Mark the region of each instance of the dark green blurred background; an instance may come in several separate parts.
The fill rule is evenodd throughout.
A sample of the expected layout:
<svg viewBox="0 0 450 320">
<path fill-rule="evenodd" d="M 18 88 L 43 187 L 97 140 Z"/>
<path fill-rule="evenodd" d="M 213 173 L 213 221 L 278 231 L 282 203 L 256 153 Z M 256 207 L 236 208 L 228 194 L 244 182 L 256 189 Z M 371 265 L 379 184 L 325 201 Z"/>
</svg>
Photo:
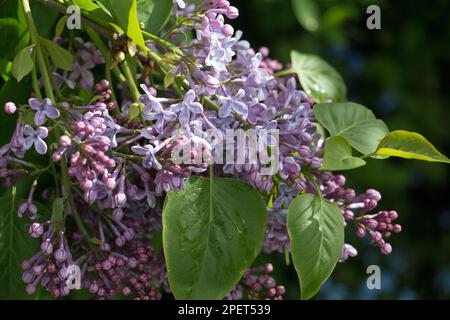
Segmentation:
<svg viewBox="0 0 450 320">
<path fill-rule="evenodd" d="M 450 155 L 450 27 L 448 16 L 450 9 L 450 1 L 373 0 L 365 1 L 311 0 L 318 7 L 318 15 L 314 15 L 312 9 L 304 8 L 303 14 L 308 15 L 307 26 L 318 27 L 315 31 L 307 31 L 297 20 L 290 0 L 235 0 L 231 2 L 239 8 L 241 15 L 235 27 L 244 31 L 244 38 L 248 39 L 254 47 L 268 46 L 272 56 L 283 62 L 288 62 L 290 49 L 321 55 L 343 75 L 347 85 L 349 99 L 367 106 L 386 122 L 390 129 L 406 129 L 424 134 L 443 154 Z M 413 299 L 450 298 L 450 168 L 445 165 L 398 159 L 391 159 L 383 161 L 371 160 L 367 166 L 346 174 L 349 185 L 362 192 L 367 188 L 374 187 L 382 192 L 383 198 L 379 205 L 379 209 L 397 209 L 400 215 L 399 220 L 403 227 L 403 232 L 391 238 L 394 250 L 389 257 L 382 256 L 377 249 L 358 239 L 348 229 L 346 241 L 354 245 L 359 251 L 359 256 L 337 266 L 335 272 L 323 287 L 317 298 L 354 299 Z M 284 257 L 279 257 L 281 271 L 277 280 L 286 284 L 289 298 L 298 298 L 298 287 L 295 272 L 283 265 Z M 382 273 L 382 290 L 368 290 L 366 286 L 366 267 L 373 264 L 380 265 Z M 381 30 L 369 30 L 366 26 L 366 9 L 371 3 L 381 7 Z"/>
<path fill-rule="evenodd" d="M 450 1 L 373 0 L 367 1 L 309 0 L 317 5 L 317 15 L 311 15 L 314 11 L 304 9 L 310 30 L 319 27 L 314 31 L 308 31 L 298 22 L 290 0 L 230 0 L 240 9 L 241 17 L 232 24 L 245 32 L 243 37 L 251 41 L 253 47 L 268 46 L 272 56 L 285 63 L 289 61 L 289 53 L 291 49 L 320 55 L 333 65 L 344 77 L 348 87 L 349 99 L 368 106 L 392 128 L 416 131 L 426 136 L 445 155 L 450 156 L 449 124 L 450 108 L 450 25 L 448 21 Z M 380 190 L 384 196 L 378 208 L 398 210 L 404 231 L 392 238 L 394 252 L 387 258 L 365 241 L 358 240 L 349 229 L 346 240 L 358 249 L 359 256 L 339 265 L 316 298 L 323 299 L 373 299 L 382 298 L 411 299 L 450 298 L 450 168 L 444 165 L 398 159 L 390 159 L 383 161 L 371 160 L 367 166 L 347 174 L 348 184 L 361 192 L 370 187 Z M 282 256 L 260 258 L 277 261 L 276 279 L 288 289 L 287 298 L 298 299 L 298 282 L 292 267 L 286 267 Z M 30 94 L 30 85 L 25 81 L 19 90 L 8 91 L 1 79 L 0 102 L 3 106 L 5 94 L 16 103 L 25 102 Z M 373 264 L 380 265 L 382 272 L 382 289 L 370 291 L 366 286 L 366 267 Z M 366 25 L 366 7 L 375 3 L 381 7 L 381 30 L 367 30 Z M 7 117 L 0 112 L 0 141 L 2 145 L 9 140 L 15 121 L 14 117 Z M 48 22 L 52 13 L 35 7 L 33 13 Z M 48 37 L 53 28 L 40 24 L 41 34 Z M 30 182 L 25 180 L 18 188 L 22 196 Z"/>
</svg>

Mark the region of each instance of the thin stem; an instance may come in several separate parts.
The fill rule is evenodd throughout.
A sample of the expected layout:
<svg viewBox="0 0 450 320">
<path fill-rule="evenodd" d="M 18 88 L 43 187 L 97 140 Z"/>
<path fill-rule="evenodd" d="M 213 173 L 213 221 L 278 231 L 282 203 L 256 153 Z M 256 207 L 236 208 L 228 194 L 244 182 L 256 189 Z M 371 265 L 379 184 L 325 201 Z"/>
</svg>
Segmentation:
<svg viewBox="0 0 450 320">
<path fill-rule="evenodd" d="M 51 99 L 54 104 L 56 104 L 56 101 L 54 97 L 50 78 L 46 68 L 45 60 L 41 45 L 40 38 L 35 24 L 33 18 L 30 7 L 29 0 L 21 0 L 24 11 L 27 24 L 31 37 L 32 43 L 36 45 L 38 63 L 44 86 L 47 97 Z"/>
<path fill-rule="evenodd" d="M 139 103 L 140 94 L 133 77 L 131 70 L 127 61 L 126 60 L 122 63 L 122 67 L 130 92 L 134 102 Z"/>
<path fill-rule="evenodd" d="M 290 74 L 296 73 L 296 71 L 292 68 L 288 69 L 282 70 L 273 74 L 274 77 L 278 77 Z"/>
<path fill-rule="evenodd" d="M 313 185 L 320 197 L 323 197 L 322 191 L 321 190 L 314 177 L 314 176 L 309 173 L 304 173 L 304 175 Z"/>
<path fill-rule="evenodd" d="M 180 49 L 169 42 L 163 39 L 148 32 L 143 30 L 142 32 L 143 36 L 144 36 L 150 40 L 165 47 L 174 53 L 180 53 Z"/>
<path fill-rule="evenodd" d="M 33 68 L 32 71 L 32 78 L 33 90 L 37 99 L 42 100 L 42 95 L 39 86 L 39 84 L 37 76 L 36 68 Z"/>
<path fill-rule="evenodd" d="M 132 155 L 122 153 L 114 151 L 113 150 L 112 155 L 125 158 L 127 159 L 141 161 L 144 159 L 142 156 Z"/>
</svg>

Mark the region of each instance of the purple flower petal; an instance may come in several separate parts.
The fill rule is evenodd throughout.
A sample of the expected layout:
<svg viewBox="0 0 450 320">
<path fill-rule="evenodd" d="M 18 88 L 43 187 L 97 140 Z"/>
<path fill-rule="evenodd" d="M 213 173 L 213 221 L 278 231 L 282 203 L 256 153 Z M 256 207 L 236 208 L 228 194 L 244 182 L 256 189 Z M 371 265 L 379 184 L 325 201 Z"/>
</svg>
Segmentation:
<svg viewBox="0 0 450 320">
<path fill-rule="evenodd" d="M 48 118 L 55 119 L 59 117 L 60 115 L 60 114 L 59 110 L 54 107 L 50 106 L 46 106 L 45 110 L 45 114 Z"/>
<path fill-rule="evenodd" d="M 221 108 L 219 111 L 219 116 L 220 118 L 224 118 L 231 114 L 232 104 L 230 103 L 225 103 Z"/>
<path fill-rule="evenodd" d="M 35 130 L 29 125 L 25 125 L 23 129 L 23 134 L 26 136 L 34 136 L 35 132 Z"/>
<path fill-rule="evenodd" d="M 41 110 L 38 110 L 35 115 L 35 120 L 34 118 L 35 125 L 39 126 L 44 124 L 45 122 L 45 112 Z"/>
<path fill-rule="evenodd" d="M 41 103 L 38 99 L 34 98 L 30 98 L 28 101 L 28 103 L 33 110 L 37 110 L 36 111 L 41 109 L 42 101 Z"/>
<path fill-rule="evenodd" d="M 185 108 L 180 112 L 179 116 L 179 120 L 182 125 L 187 125 L 189 123 L 190 119 L 190 113 L 188 109 L 186 108 Z"/>
<path fill-rule="evenodd" d="M 146 155 L 148 153 L 148 149 L 141 146 L 137 146 L 139 145 L 135 146 L 132 146 L 131 149 L 133 152 L 139 155 Z"/>
<path fill-rule="evenodd" d="M 30 150 L 34 143 L 34 138 L 33 136 L 29 136 L 24 139 L 24 146 L 25 150 Z"/>
<path fill-rule="evenodd" d="M 48 134 L 48 129 L 45 127 L 38 127 L 36 131 L 36 133 L 39 138 L 43 139 L 47 138 Z"/>
<path fill-rule="evenodd" d="M 201 104 L 197 102 L 193 102 L 195 103 L 191 103 L 189 106 L 190 111 L 194 114 L 199 114 L 203 112 L 203 108 Z"/>
<path fill-rule="evenodd" d="M 190 104 L 194 102 L 196 95 L 194 91 L 194 90 L 190 89 L 192 90 L 190 90 L 185 94 L 184 101 L 186 104 Z"/>
<path fill-rule="evenodd" d="M 248 107 L 245 103 L 237 101 L 236 100 L 233 104 L 233 108 L 236 112 L 237 113 L 242 116 L 247 116 L 248 112 Z"/>
<path fill-rule="evenodd" d="M 40 154 L 43 155 L 47 153 L 47 146 L 46 144 L 41 138 L 37 137 L 34 141 L 35 150 Z"/>
<path fill-rule="evenodd" d="M 177 118 L 176 114 L 170 111 L 166 111 L 162 112 L 164 113 L 164 119 L 167 121 L 173 121 Z"/>
</svg>

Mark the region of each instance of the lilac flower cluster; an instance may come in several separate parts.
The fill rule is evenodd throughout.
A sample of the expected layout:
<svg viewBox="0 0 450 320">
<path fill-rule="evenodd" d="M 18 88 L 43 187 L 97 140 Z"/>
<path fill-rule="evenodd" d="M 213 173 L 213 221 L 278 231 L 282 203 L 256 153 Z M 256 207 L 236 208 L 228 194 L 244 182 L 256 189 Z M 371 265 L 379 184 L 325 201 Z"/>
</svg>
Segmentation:
<svg viewBox="0 0 450 320">
<path fill-rule="evenodd" d="M 267 47 L 256 51 L 224 20 L 238 18 L 238 10 L 225 0 L 206 0 L 196 7 L 179 0 L 174 2 L 176 15 L 189 18 L 190 23 L 171 31 L 171 40 L 178 33 L 193 30 L 196 36 L 191 42 L 177 42 L 181 52 L 163 66 L 164 75 L 176 78 L 173 86 L 166 88 L 148 79 L 142 80 L 142 95 L 136 103 L 141 113 L 136 120 L 126 118 L 129 109 L 127 83 L 122 84 L 122 103 L 113 100 L 113 86 L 106 79 L 94 85 L 92 69 L 105 61 L 92 44 L 76 39 L 76 61 L 74 71 L 59 76 L 70 89 L 77 83 L 84 89 L 92 88 L 92 100 L 86 105 L 65 101 L 58 104 L 48 98 L 43 99 L 31 98 L 27 105 L 4 104 L 4 112 L 12 115 L 18 112 L 34 112 L 34 126 L 19 120 L 11 141 L 0 149 L 0 178 L 7 187 L 25 174 L 37 175 L 43 170 L 24 160 L 25 153 L 33 147 L 39 155 L 51 154 L 52 166 L 59 163 L 67 171 L 70 181 L 57 186 L 55 193 L 66 197 L 63 222 L 35 222 L 30 226 L 29 235 L 42 240 L 39 252 L 23 262 L 23 279 L 30 294 L 34 293 L 38 285 L 43 285 L 55 298 L 69 294 L 67 283 L 69 266 L 77 266 L 81 271 L 82 285 L 97 299 L 111 299 L 120 294 L 137 299 L 160 299 L 162 290 L 170 291 L 166 274 L 164 256 L 153 247 L 151 240 L 161 234 L 161 210 L 167 191 L 183 189 L 188 177 L 205 172 L 214 155 L 210 144 L 194 129 L 212 130 L 221 138 L 227 129 L 279 130 L 280 170 L 275 176 L 261 175 L 262 164 L 215 164 L 214 169 L 218 176 L 232 176 L 246 181 L 259 191 L 267 204 L 269 217 L 263 249 L 265 253 L 290 251 L 290 243 L 286 226 L 287 208 L 294 198 L 302 192 L 319 193 L 339 206 L 346 223 L 353 222 L 358 236 L 368 235 L 384 254 L 389 254 L 393 248 L 385 241 L 391 234 L 402 231 L 400 225 L 391 223 L 398 217 L 395 211 L 382 211 L 371 215 L 381 198 L 377 191 L 370 189 L 358 196 L 353 189 L 345 188 L 345 176 L 320 171 L 323 159 L 324 140 L 318 132 L 313 110 L 314 100 L 301 89 L 293 76 L 273 77 L 284 65 L 270 58 Z M 268 264 L 248 270 L 228 298 L 241 298 L 246 294 L 249 299 L 281 299 L 285 291 L 269 274 L 274 267 Z M 18 215 L 36 219 L 38 211 L 32 200 L 37 184 L 33 184 L 26 202 L 20 205 Z M 196 159 L 201 152 L 203 157 L 201 162 L 175 163 L 172 154 L 179 149 L 187 150 L 190 159 Z M 340 261 L 356 255 L 356 249 L 346 243 Z M 161 55 L 168 53 L 168 49 L 151 43 L 150 48 Z M 52 144 L 46 142 L 53 133 L 57 138 Z M 267 148 L 275 146 L 275 141 L 267 141 Z M 56 175 L 56 181 L 60 182 L 65 177 Z"/>
<path fill-rule="evenodd" d="M 263 265 L 251 268 L 245 272 L 240 282 L 225 299 L 230 300 L 239 300 L 243 298 L 245 293 L 247 300 L 282 300 L 285 293 L 285 288 L 281 285 L 277 285 L 276 280 L 269 275 L 273 270 L 273 265 L 269 263 Z"/>
</svg>

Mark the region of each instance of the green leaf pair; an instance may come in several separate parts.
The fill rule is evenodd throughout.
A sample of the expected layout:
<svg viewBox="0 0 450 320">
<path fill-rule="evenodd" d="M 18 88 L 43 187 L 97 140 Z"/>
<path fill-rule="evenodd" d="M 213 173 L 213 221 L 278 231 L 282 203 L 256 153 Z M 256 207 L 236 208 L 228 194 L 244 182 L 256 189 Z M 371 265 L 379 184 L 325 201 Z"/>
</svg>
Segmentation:
<svg viewBox="0 0 450 320">
<path fill-rule="evenodd" d="M 54 42 L 47 39 L 41 38 L 39 46 L 40 45 L 50 57 L 53 63 L 57 68 L 70 71 L 73 67 L 73 57 L 71 53 L 67 50 L 60 46 Z M 34 57 L 33 53 L 32 53 L 36 46 L 34 44 L 20 50 L 16 56 L 12 64 L 12 74 L 17 80 L 19 82 L 33 70 L 34 66 Z"/>
<path fill-rule="evenodd" d="M 170 286 L 176 299 L 223 299 L 239 281 L 244 273 L 252 264 L 259 252 L 262 245 L 267 218 L 265 205 L 256 191 L 244 182 L 234 179 L 191 177 L 182 191 L 169 193 L 163 210 L 163 244 Z M 297 197 L 288 209 L 288 229 L 292 244 L 292 258 L 300 280 L 302 299 L 308 299 L 315 295 L 325 280 L 329 277 L 337 262 L 344 244 L 344 224 L 340 208 L 320 197 L 310 194 L 305 194 Z"/>
<path fill-rule="evenodd" d="M 347 170 L 357 168 L 366 164 L 365 160 L 352 156 L 352 147 L 367 157 L 372 157 L 378 159 L 384 159 L 391 156 L 435 162 L 449 163 L 449 159 L 438 151 L 431 143 L 418 133 L 403 131 L 395 131 L 390 133 L 383 121 L 376 119 L 374 115 L 370 110 L 363 106 L 358 104 L 349 102 L 350 103 L 325 103 L 314 106 L 314 113 L 319 123 L 328 130 L 331 136 L 327 141 L 324 152 L 324 162 L 321 169 L 329 171 Z"/>
</svg>

